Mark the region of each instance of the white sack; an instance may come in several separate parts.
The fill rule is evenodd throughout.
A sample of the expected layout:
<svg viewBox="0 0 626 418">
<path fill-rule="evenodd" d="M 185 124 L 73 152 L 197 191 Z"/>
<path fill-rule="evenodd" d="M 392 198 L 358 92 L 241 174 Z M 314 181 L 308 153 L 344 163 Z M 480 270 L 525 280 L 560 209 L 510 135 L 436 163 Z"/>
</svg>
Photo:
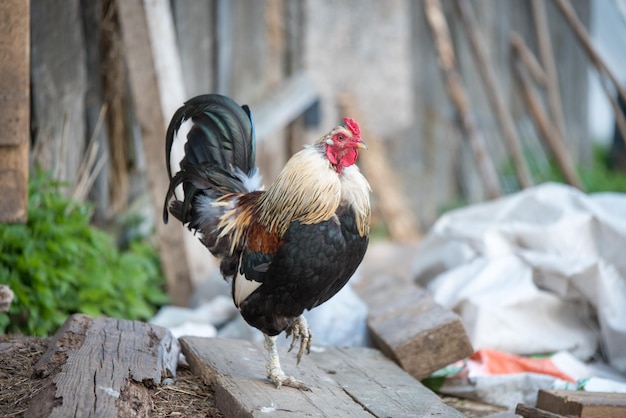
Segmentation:
<svg viewBox="0 0 626 418">
<path fill-rule="evenodd" d="M 626 194 L 602 193 L 587 195 L 572 187 L 550 183 L 528 189 L 504 198 L 454 211 L 441 217 L 429 233 L 416 257 L 414 272 L 417 282 L 431 292 L 437 302 L 461 315 L 475 348 L 493 348 L 517 354 L 532 354 L 568 350 L 584 361 L 593 355 L 600 346 L 613 368 L 626 373 Z"/>
</svg>

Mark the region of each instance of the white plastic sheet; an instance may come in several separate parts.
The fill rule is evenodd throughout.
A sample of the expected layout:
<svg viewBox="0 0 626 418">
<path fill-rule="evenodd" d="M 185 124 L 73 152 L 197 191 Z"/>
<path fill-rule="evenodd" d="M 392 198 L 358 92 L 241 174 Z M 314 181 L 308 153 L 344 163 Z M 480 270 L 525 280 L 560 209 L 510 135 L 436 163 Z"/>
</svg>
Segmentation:
<svg viewBox="0 0 626 418">
<path fill-rule="evenodd" d="M 460 314 L 475 348 L 492 348 L 516 354 L 531 354 L 567 351 L 584 361 L 601 351 L 614 369 L 626 374 L 626 194 L 604 193 L 588 195 L 568 186 L 548 183 L 493 201 L 454 211 L 441 217 L 429 233 L 416 257 L 414 272 L 417 282 L 431 292 L 438 303 Z"/>
</svg>

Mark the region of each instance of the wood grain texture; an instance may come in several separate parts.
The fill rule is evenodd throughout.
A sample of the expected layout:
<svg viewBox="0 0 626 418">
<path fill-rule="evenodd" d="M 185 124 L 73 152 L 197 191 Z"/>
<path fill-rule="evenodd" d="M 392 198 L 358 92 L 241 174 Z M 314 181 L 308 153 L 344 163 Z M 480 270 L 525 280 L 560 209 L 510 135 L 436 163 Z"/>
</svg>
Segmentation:
<svg viewBox="0 0 626 418">
<path fill-rule="evenodd" d="M 23 0 L 12 0 L 0 2 L 0 93 L 0 173 L 0 196 L 0 222 L 25 222 L 27 217 L 28 176 L 29 160 L 30 122 L 30 2 Z"/>
<path fill-rule="evenodd" d="M 147 386 L 160 384 L 163 378 L 175 375 L 179 346 L 177 341 L 167 329 L 137 321 L 118 320 L 110 318 L 91 318 L 81 314 L 74 314 L 55 334 L 47 351 L 35 366 L 35 373 L 42 377 L 50 376 L 50 384 L 33 399 L 27 417 L 96 417 L 145 416 L 149 410 L 150 396 Z"/>
<path fill-rule="evenodd" d="M 616 418 L 626 416 L 626 396 L 622 393 L 591 392 L 579 391 L 555 390 L 540 390 L 538 394 L 537 404 L 537 408 L 554 413 L 568 416 L 572 416 L 584 418 L 591 417 Z"/>
<path fill-rule="evenodd" d="M 265 364 L 266 357 L 263 349 L 243 340 L 211 339 L 195 337 L 182 337 L 181 342 L 182 349 L 194 373 L 203 377 L 214 389 L 217 406 L 225 416 L 250 417 L 285 417 L 318 416 L 347 417 L 372 417 L 367 411 L 342 390 L 340 386 L 323 371 L 318 368 L 310 358 L 304 358 L 300 365 L 296 366 L 294 353 L 287 353 L 283 347 L 279 348 L 283 369 L 286 373 L 304 382 L 312 391 L 306 392 L 287 387 L 277 389 L 266 378 Z"/>
<path fill-rule="evenodd" d="M 368 328 L 375 345 L 396 362 L 405 370 L 418 380 L 424 379 L 436 370 L 472 354 L 473 348 L 459 316 L 437 304 L 425 290 L 404 279 L 388 277 L 383 280 L 372 281 L 369 286 L 356 288 L 357 292 L 368 305 Z"/>
<path fill-rule="evenodd" d="M 181 342 L 182 349 L 194 373 L 202 376 L 215 390 L 217 406 L 225 416 L 252 417 L 265 416 L 280 417 L 321 416 L 344 417 L 360 416 L 373 417 L 463 417 L 458 411 L 444 404 L 442 400 L 377 350 L 368 348 L 313 347 L 312 352 L 297 367 L 294 353 L 287 353 L 284 347 L 279 348 L 284 371 L 307 384 L 313 391 L 305 392 L 286 387 L 276 389 L 265 377 L 266 356 L 263 348 L 241 340 L 213 339 L 194 337 L 182 337 Z"/>
<path fill-rule="evenodd" d="M 444 404 L 440 398 L 403 370 L 377 350 L 368 348 L 349 348 L 325 347 L 312 352 L 310 356 L 317 365 L 329 374 L 352 398 L 369 412 L 378 417 L 464 417 L 460 412 Z"/>
<path fill-rule="evenodd" d="M 148 186 L 155 215 L 155 219 L 159 219 L 165 193 L 170 185 L 165 168 L 164 146 L 166 127 L 166 123 L 161 105 L 162 101 L 157 71 L 151 45 L 151 36 L 143 3 L 141 0 L 130 0 L 116 3 L 119 10 L 120 23 L 132 96 L 137 119 L 140 127 L 147 172 Z M 173 223 L 166 225 L 157 220 L 156 225 L 157 244 L 159 248 L 162 266 L 168 282 L 168 292 L 175 305 L 186 306 L 191 292 L 191 274 L 188 262 L 187 247 L 184 234 L 186 232 L 179 224 Z"/>
</svg>

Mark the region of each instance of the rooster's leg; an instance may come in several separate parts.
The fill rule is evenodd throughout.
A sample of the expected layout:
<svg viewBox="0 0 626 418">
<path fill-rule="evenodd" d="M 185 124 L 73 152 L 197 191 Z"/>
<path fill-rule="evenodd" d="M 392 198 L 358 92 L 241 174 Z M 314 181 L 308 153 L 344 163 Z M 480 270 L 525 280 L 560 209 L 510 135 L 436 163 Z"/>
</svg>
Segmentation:
<svg viewBox="0 0 626 418">
<path fill-rule="evenodd" d="M 280 364 L 279 356 L 276 343 L 277 336 L 272 337 L 265 335 L 265 346 L 268 351 L 269 357 L 269 361 L 267 365 L 267 376 L 274 384 L 279 389 L 282 385 L 306 391 L 310 391 L 310 389 L 303 383 L 290 376 L 286 376 L 282 370 Z"/>
<path fill-rule="evenodd" d="M 308 325 L 308 323 L 304 317 L 305 316 L 299 315 L 286 331 L 286 336 L 288 337 L 293 333 L 293 338 L 289 350 L 290 351 L 294 348 L 297 343 L 298 339 L 301 339 L 300 348 L 297 355 L 297 363 L 299 364 L 300 360 L 304 353 L 309 354 L 311 346 L 311 341 L 313 336 Z"/>
</svg>

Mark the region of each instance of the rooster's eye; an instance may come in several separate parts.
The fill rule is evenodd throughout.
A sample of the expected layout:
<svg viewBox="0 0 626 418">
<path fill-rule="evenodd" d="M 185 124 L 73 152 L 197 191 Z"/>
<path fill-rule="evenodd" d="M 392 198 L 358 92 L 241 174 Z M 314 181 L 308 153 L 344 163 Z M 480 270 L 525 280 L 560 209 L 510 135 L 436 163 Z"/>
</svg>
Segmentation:
<svg viewBox="0 0 626 418">
<path fill-rule="evenodd" d="M 343 134 L 339 134 L 338 137 L 339 140 L 342 141 L 346 138 L 345 137 Z"/>
</svg>

